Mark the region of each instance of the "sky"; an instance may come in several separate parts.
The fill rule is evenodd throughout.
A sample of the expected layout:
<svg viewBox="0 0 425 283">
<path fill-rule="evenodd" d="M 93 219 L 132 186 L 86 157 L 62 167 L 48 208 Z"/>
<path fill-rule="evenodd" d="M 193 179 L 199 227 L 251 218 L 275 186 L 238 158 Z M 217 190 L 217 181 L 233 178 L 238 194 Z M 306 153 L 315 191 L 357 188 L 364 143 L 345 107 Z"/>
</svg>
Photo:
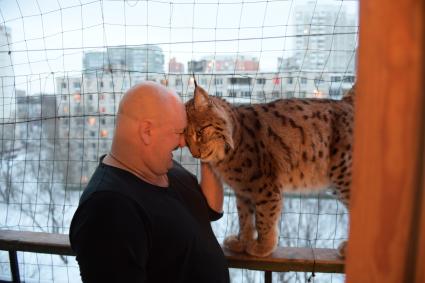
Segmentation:
<svg viewBox="0 0 425 283">
<path fill-rule="evenodd" d="M 294 34 L 292 17 L 294 6 L 308 1 L 300 0 L 179 0 L 175 1 L 157 0 L 129 1 L 107 0 L 0 0 L 0 23 L 11 29 L 12 40 L 11 44 L 13 67 L 18 89 L 22 89 L 29 93 L 53 91 L 55 76 L 78 74 L 82 70 L 82 52 L 101 50 L 106 46 L 139 46 L 145 44 L 159 44 L 164 51 L 165 59 L 165 73 L 168 60 L 173 57 L 186 65 L 187 60 L 198 60 L 207 55 L 243 55 L 257 57 L 260 62 L 260 71 L 275 71 L 277 64 L 277 57 L 288 57 L 292 55 Z M 309 0 L 312 5 L 331 4 L 347 7 L 355 13 L 359 2 L 352 0 Z"/>
</svg>

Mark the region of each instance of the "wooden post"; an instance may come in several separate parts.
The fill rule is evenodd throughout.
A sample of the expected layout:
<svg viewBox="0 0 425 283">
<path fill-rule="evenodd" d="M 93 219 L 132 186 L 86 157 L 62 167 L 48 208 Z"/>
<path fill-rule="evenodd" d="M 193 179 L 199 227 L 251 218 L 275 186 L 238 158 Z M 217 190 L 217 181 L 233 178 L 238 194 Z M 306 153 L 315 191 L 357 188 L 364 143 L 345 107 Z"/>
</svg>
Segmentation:
<svg viewBox="0 0 425 283">
<path fill-rule="evenodd" d="M 421 196 L 424 173 L 424 103 L 425 87 L 424 83 L 425 49 L 424 39 L 425 29 L 425 3 L 421 0 L 388 1 L 384 0 L 360 0 L 360 27 L 358 73 L 358 79 L 356 95 L 356 107 L 352 201 L 350 205 L 350 228 L 348 250 L 346 265 L 346 283 L 360 282 L 364 283 L 373 282 L 398 283 L 403 282 L 423 282 L 423 262 L 425 239 L 424 217 L 425 204 Z"/>
</svg>

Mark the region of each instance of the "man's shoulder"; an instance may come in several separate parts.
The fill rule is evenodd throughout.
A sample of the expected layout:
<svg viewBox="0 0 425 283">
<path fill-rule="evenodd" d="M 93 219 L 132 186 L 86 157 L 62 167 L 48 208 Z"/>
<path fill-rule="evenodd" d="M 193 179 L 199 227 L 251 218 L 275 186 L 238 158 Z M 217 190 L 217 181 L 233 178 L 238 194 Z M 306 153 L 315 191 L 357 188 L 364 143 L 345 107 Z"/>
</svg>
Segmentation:
<svg viewBox="0 0 425 283">
<path fill-rule="evenodd" d="M 185 178 L 189 179 L 193 181 L 193 179 L 196 180 L 198 180 L 197 179 L 196 175 L 195 175 L 178 162 L 175 160 L 173 160 L 173 166 L 169 171 L 169 173 L 175 177 L 180 178 Z"/>
<path fill-rule="evenodd" d="M 83 192 L 80 199 L 80 204 L 96 195 L 97 197 L 101 192 L 102 197 L 115 196 L 120 195 L 118 196 L 128 197 L 130 191 L 131 183 L 130 178 L 126 174 L 124 177 L 122 170 L 118 170 L 112 167 L 106 165 L 100 164 L 97 168 Z"/>
</svg>

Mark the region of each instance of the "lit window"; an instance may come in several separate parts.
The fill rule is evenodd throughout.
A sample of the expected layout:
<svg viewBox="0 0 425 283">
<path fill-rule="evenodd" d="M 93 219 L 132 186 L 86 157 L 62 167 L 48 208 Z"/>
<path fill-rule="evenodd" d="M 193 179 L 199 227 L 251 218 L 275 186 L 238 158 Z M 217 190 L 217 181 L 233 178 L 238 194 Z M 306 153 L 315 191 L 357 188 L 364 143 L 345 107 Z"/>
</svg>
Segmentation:
<svg viewBox="0 0 425 283">
<path fill-rule="evenodd" d="M 281 81 L 280 77 L 277 76 L 272 79 L 274 85 L 279 85 Z"/>
<path fill-rule="evenodd" d="M 81 183 L 87 183 L 88 181 L 88 177 L 86 176 L 82 176 L 81 179 Z"/>
<path fill-rule="evenodd" d="M 194 79 L 195 81 L 194 77 L 190 77 L 189 79 L 189 83 L 188 81 L 189 85 L 194 85 Z"/>
<path fill-rule="evenodd" d="M 108 131 L 106 130 L 102 130 L 100 131 L 100 135 L 103 139 L 104 138 L 108 136 Z"/>
<path fill-rule="evenodd" d="M 74 98 L 75 102 L 80 103 L 81 101 L 81 94 L 80 93 L 76 93 L 75 95 L 74 93 Z"/>
<path fill-rule="evenodd" d="M 90 117 L 88 120 L 88 124 L 91 126 L 95 125 L 96 121 L 96 118 L 94 117 Z"/>
</svg>

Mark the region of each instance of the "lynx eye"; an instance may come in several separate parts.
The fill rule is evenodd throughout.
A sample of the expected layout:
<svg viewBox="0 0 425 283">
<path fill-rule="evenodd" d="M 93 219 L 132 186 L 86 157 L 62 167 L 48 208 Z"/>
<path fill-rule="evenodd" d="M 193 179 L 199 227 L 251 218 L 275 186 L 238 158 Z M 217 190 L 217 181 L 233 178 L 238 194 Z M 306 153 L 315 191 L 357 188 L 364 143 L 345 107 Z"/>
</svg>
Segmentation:
<svg viewBox="0 0 425 283">
<path fill-rule="evenodd" d="M 201 128 L 196 130 L 196 136 L 198 140 L 202 137 L 203 131 L 207 128 L 213 126 L 212 124 L 207 124 L 209 125 L 204 126 Z"/>
<path fill-rule="evenodd" d="M 196 132 L 196 136 L 199 140 L 200 137 L 202 137 L 202 131 L 201 130 L 197 130 Z"/>
</svg>

